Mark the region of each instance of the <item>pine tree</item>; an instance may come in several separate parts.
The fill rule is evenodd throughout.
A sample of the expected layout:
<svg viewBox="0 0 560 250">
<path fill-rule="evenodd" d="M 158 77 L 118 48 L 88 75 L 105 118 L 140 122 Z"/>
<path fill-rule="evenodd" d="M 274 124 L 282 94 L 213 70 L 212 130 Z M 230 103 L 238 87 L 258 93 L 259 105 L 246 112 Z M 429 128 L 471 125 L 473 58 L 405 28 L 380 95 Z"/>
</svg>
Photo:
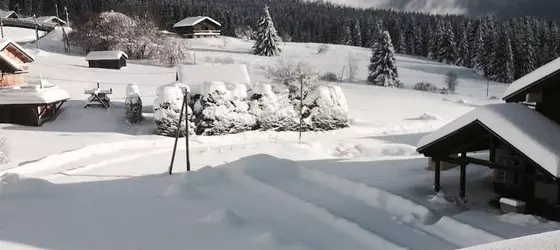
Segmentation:
<svg viewBox="0 0 560 250">
<path fill-rule="evenodd" d="M 431 34 L 429 42 L 428 55 L 429 58 L 436 59 L 438 58 L 439 46 L 439 41 L 442 33 L 441 26 L 438 25 L 440 24 L 436 24 L 435 29 L 430 28 L 429 33 Z"/>
<path fill-rule="evenodd" d="M 439 46 L 438 59 L 441 63 L 454 64 L 456 60 L 456 43 L 454 38 L 454 34 L 450 23 L 446 21 L 443 31 Z"/>
<path fill-rule="evenodd" d="M 351 30 L 349 25 L 344 25 L 342 34 L 340 44 L 347 45 L 353 45 L 352 35 Z"/>
<path fill-rule="evenodd" d="M 357 19 L 354 23 L 352 31 L 352 35 L 353 45 L 356 46 L 360 47 L 363 46 L 362 41 L 362 34 L 361 30 L 360 23 Z"/>
<path fill-rule="evenodd" d="M 405 54 L 407 53 L 406 46 L 405 42 L 406 43 L 403 33 L 401 32 L 399 35 L 399 39 L 397 51 L 398 53 Z"/>
<path fill-rule="evenodd" d="M 536 51 L 534 46 L 535 42 L 534 39 L 534 35 L 531 27 L 528 18 L 523 18 L 520 24 L 519 30 L 518 47 L 518 55 L 516 63 L 516 78 L 519 78 L 533 71 L 537 66 L 536 55 Z"/>
<path fill-rule="evenodd" d="M 370 84 L 382 86 L 387 87 L 399 87 L 398 73 L 394 56 L 394 49 L 392 44 L 390 35 L 388 31 L 384 31 L 379 37 L 379 38 L 374 44 L 372 48 L 372 56 L 370 61 L 371 63 L 369 67 L 369 75 L 367 80 Z"/>
<path fill-rule="evenodd" d="M 475 46 L 477 46 L 472 49 L 473 50 L 474 56 L 472 60 L 473 67 L 476 71 L 478 75 L 484 75 L 485 64 L 484 59 L 484 49 L 483 45 L 484 43 L 483 34 L 481 29 L 480 28 L 475 41 Z"/>
<path fill-rule="evenodd" d="M 494 19 L 488 18 L 484 20 L 481 30 L 483 33 L 483 40 L 482 47 L 481 62 L 483 66 L 483 75 L 492 79 L 496 73 L 496 69 L 491 66 L 493 61 L 495 44 L 497 37 L 495 26 Z"/>
<path fill-rule="evenodd" d="M 462 34 L 459 37 L 457 56 L 456 64 L 460 66 L 470 67 L 471 64 L 470 59 L 470 54 L 468 44 L 467 35 L 467 31 L 463 30 Z"/>
<path fill-rule="evenodd" d="M 500 32 L 498 38 L 495 44 L 494 53 L 494 59 L 491 68 L 493 68 L 495 73 L 492 79 L 499 82 L 510 83 L 514 81 L 514 62 L 512 48 L 508 32 L 509 28 L 504 25 L 500 28 Z"/>
<path fill-rule="evenodd" d="M 279 37 L 273 23 L 272 19 L 270 15 L 268 5 L 264 9 L 264 14 L 258 24 L 257 38 L 254 47 L 253 47 L 255 55 L 266 56 L 274 56 L 280 54 L 282 50 L 278 47 L 279 45 Z"/>
</svg>

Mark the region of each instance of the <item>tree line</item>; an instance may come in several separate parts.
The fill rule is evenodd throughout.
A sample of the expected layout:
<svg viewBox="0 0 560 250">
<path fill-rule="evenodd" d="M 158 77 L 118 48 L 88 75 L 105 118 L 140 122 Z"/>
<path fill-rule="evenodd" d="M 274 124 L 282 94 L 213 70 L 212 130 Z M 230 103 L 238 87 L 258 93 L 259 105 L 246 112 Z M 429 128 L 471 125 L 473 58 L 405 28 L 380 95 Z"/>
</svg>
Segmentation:
<svg viewBox="0 0 560 250">
<path fill-rule="evenodd" d="M 435 15 L 374 9 L 361 9 L 336 5 L 321 1 L 287 0 L 280 1 L 268 0 L 0 0 L 0 8 L 15 10 L 22 14 L 54 15 L 54 4 L 67 7 L 72 21 L 88 17 L 92 14 L 110 10 L 114 10 L 130 15 L 149 13 L 157 20 L 157 26 L 171 31 L 174 23 L 188 16 L 207 15 L 222 23 L 222 34 L 229 36 L 249 36 L 255 39 L 257 26 L 263 7 L 267 4 L 279 35 L 284 41 L 344 44 L 365 47 L 372 47 L 379 30 L 387 30 L 391 38 L 392 45 L 397 53 L 430 57 L 441 62 L 474 68 L 482 75 L 499 82 L 512 82 L 542 65 L 560 56 L 560 32 L 556 22 L 529 17 L 502 19 L 491 17 L 472 18 L 458 15 Z"/>
</svg>

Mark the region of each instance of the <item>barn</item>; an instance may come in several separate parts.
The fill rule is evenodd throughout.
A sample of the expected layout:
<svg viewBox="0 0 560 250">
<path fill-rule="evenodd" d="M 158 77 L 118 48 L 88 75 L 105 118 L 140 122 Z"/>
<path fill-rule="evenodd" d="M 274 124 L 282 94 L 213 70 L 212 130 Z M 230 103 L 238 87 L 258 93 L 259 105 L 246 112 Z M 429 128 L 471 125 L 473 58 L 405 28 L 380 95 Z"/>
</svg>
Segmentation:
<svg viewBox="0 0 560 250">
<path fill-rule="evenodd" d="M 86 61 L 88 61 L 90 68 L 95 68 L 116 69 L 120 69 L 127 66 L 127 62 L 128 56 L 127 54 L 121 51 L 91 51 L 86 57 Z"/>
<path fill-rule="evenodd" d="M 174 26 L 176 33 L 184 37 L 190 38 L 201 37 L 218 37 L 221 33 L 221 24 L 215 20 L 209 17 L 203 16 L 199 16 L 195 17 L 188 17 L 176 23 Z"/>
<path fill-rule="evenodd" d="M 505 102 L 480 107 L 420 139 L 417 151 L 428 157 L 435 170 L 434 179 L 435 191 L 439 192 L 442 188 L 440 181 L 443 163 L 460 167 L 460 197 L 466 200 L 466 167 L 471 164 L 492 168 L 492 183 L 494 190 L 502 199 L 513 200 L 518 204 L 525 204 L 527 212 L 555 219 L 560 219 L 560 111 L 559 107 L 560 101 L 560 58 L 513 82 L 506 91 L 503 98 Z"/>
<path fill-rule="evenodd" d="M 52 24 L 60 26 L 63 26 L 67 24 L 66 21 L 63 20 L 55 16 L 40 16 L 36 18 L 38 23 L 43 23 Z"/>
<path fill-rule="evenodd" d="M 28 52 L 18 44 L 10 40 L 3 39 L 5 40 L 0 39 L 0 70 L 1 74 L 0 83 L 0 87 L 6 86 L 19 85 L 24 84 L 25 80 L 24 76 L 28 71 L 28 64 L 34 61 L 34 57 Z"/>
</svg>

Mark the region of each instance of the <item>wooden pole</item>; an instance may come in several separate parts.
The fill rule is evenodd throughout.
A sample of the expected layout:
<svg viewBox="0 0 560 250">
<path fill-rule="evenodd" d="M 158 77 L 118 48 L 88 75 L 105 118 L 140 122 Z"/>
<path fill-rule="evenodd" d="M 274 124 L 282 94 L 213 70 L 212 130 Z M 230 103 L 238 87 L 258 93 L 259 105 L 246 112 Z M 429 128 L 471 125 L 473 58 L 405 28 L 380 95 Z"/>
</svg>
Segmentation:
<svg viewBox="0 0 560 250">
<path fill-rule="evenodd" d="M 174 145 L 171 162 L 168 171 L 169 175 L 172 175 L 174 161 L 176 153 L 177 146 L 181 130 L 181 128 L 180 127 L 183 116 L 184 111 L 186 104 L 186 100 L 184 97 L 183 102 L 183 104 L 181 110 L 179 119 L 177 127 L 177 131 L 176 133 Z M 187 145 L 188 143 L 188 138 L 187 140 Z"/>
<path fill-rule="evenodd" d="M 487 79 L 487 97 L 489 97 L 489 79 Z"/>
<path fill-rule="evenodd" d="M 187 172 L 191 171 L 190 159 L 189 144 L 189 126 L 188 107 L 188 92 L 185 88 L 184 99 L 184 106 L 186 113 L 186 160 Z"/>
<path fill-rule="evenodd" d="M 435 192 L 440 192 L 441 189 L 440 184 L 440 180 L 441 164 L 441 160 L 437 159 L 434 159 L 435 163 L 435 169 L 434 188 Z"/>
<path fill-rule="evenodd" d="M 70 27 L 69 16 L 69 14 L 66 6 L 65 5 L 64 10 L 65 10 L 66 22 L 67 27 Z"/>
<path fill-rule="evenodd" d="M 1 38 L 4 38 L 4 31 L 3 26 L 4 26 L 3 22 L 3 18 L 0 17 L 0 28 Z"/>
<path fill-rule="evenodd" d="M 36 36 L 36 47 L 38 51 L 39 49 L 39 38 L 38 25 L 36 17 L 36 14 L 33 15 Z"/>
<path fill-rule="evenodd" d="M 59 15 L 58 6 L 55 2 L 55 9 L 56 11 L 57 23 L 59 19 L 60 21 Z"/>
<path fill-rule="evenodd" d="M 466 201 L 466 164 L 464 161 L 462 164 L 461 162 L 460 173 L 460 198 L 464 201 Z M 464 152 L 460 154 L 462 159 L 466 159 L 466 152 Z"/>
<path fill-rule="evenodd" d="M 300 76 L 300 108 L 299 113 L 300 111 L 299 131 L 299 140 L 301 143 L 302 137 L 302 132 L 303 114 L 303 76 Z"/>
</svg>

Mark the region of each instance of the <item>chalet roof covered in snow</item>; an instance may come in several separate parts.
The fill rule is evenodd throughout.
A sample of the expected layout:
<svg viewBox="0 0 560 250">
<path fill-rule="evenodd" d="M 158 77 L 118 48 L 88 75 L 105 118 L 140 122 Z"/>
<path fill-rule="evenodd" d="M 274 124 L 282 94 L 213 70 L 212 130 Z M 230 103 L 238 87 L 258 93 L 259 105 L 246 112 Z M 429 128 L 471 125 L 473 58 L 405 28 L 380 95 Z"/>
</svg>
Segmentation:
<svg viewBox="0 0 560 250">
<path fill-rule="evenodd" d="M 178 22 L 174 25 L 175 29 L 177 27 L 188 27 L 193 26 L 203 21 L 204 20 L 208 20 L 219 26 L 221 26 L 221 24 L 215 20 L 209 17 L 203 16 L 197 16 L 195 17 L 188 17 Z"/>
<path fill-rule="evenodd" d="M 550 83 L 555 83 L 558 77 L 560 77 L 560 58 L 559 58 L 541 67 L 519 79 L 511 84 L 506 90 L 503 96 L 503 100 L 508 101 L 514 99 L 518 99 L 521 95 L 524 99 L 525 94 L 529 93 L 531 89 L 537 88 L 541 85 L 544 85 Z"/>
<path fill-rule="evenodd" d="M 56 17 L 57 16 L 40 16 L 36 18 L 38 23 L 43 22 L 49 22 L 53 20 L 54 19 L 61 23 L 66 24 L 66 22 L 65 21 L 61 19 Z"/>
<path fill-rule="evenodd" d="M 128 58 L 128 55 L 122 51 L 91 51 L 86 57 L 86 61 L 91 61 L 110 60 L 118 60 L 122 57 Z"/>
<path fill-rule="evenodd" d="M 227 65 L 181 65 L 179 68 L 179 78 L 181 82 L 189 86 L 193 94 L 200 94 L 202 89 L 201 86 L 206 82 L 213 82 L 215 81 L 229 83 L 235 83 L 249 85 L 251 82 L 247 68 L 245 64 L 229 64 Z"/>
<path fill-rule="evenodd" d="M 521 104 L 513 103 L 502 103 L 484 106 L 476 109 L 435 131 L 423 137 L 418 144 L 418 152 L 423 152 L 427 148 L 457 133 L 461 130 L 475 123 L 479 122 L 504 140 L 523 153 L 551 174 L 560 178 L 560 126 L 539 113 Z"/>
<path fill-rule="evenodd" d="M 14 46 L 20 53 L 23 57 L 19 58 L 23 61 L 27 63 L 29 62 L 33 62 L 35 60 L 32 54 L 31 54 L 17 43 L 13 42 L 12 40 L 6 39 L 0 39 L 0 51 L 2 51 L 10 45 Z M 16 70 L 23 70 L 22 65 L 3 53 L 0 53 L 0 59 L 1 59 L 6 62 L 12 67 Z"/>
<path fill-rule="evenodd" d="M 0 17 L 3 18 L 8 18 L 12 15 L 16 13 L 14 11 L 0 10 Z M 17 17 L 17 14 L 16 15 Z"/>
</svg>

